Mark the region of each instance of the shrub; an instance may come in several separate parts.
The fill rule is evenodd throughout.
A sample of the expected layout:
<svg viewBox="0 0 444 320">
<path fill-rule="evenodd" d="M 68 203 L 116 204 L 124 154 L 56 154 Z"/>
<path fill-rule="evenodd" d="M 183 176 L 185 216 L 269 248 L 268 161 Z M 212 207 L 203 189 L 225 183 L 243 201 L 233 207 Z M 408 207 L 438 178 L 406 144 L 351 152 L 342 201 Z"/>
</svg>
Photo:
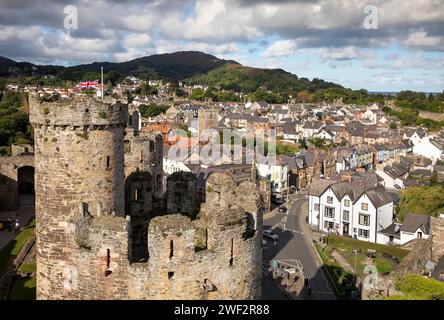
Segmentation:
<svg viewBox="0 0 444 320">
<path fill-rule="evenodd" d="M 107 119 L 107 115 L 108 116 L 106 112 L 102 111 L 100 112 L 99 113 L 99 117 L 103 119 Z"/>
</svg>

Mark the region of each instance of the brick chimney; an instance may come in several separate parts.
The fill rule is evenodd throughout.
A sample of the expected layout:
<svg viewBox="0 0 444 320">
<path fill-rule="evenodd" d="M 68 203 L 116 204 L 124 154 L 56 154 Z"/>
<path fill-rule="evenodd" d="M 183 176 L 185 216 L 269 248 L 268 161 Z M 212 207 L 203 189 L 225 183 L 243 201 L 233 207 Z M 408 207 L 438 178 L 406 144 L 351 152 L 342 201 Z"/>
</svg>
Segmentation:
<svg viewBox="0 0 444 320">
<path fill-rule="evenodd" d="M 358 167 L 360 168 L 356 168 L 356 172 L 361 173 L 365 173 L 366 172 L 365 168 L 364 168 Z"/>
<path fill-rule="evenodd" d="M 341 182 L 347 182 L 351 183 L 353 179 L 351 173 L 346 173 L 342 175 L 341 176 Z"/>
</svg>

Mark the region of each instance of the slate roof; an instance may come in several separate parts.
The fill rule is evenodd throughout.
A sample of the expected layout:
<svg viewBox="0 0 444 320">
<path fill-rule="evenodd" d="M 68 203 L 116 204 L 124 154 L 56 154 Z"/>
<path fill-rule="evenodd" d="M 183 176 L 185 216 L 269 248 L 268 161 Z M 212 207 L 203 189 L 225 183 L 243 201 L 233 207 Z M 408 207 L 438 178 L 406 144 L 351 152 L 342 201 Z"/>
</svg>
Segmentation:
<svg viewBox="0 0 444 320">
<path fill-rule="evenodd" d="M 393 202 L 392 198 L 388 192 L 383 188 L 383 187 L 379 186 L 373 189 L 372 189 L 365 192 L 367 196 L 375 207 L 377 208 L 382 206 L 391 202 Z"/>
<path fill-rule="evenodd" d="M 420 228 L 425 234 L 430 234 L 430 216 L 428 215 L 421 215 L 409 213 L 405 218 L 402 225 L 401 230 L 401 231 L 406 232 L 413 233 Z"/>
<path fill-rule="evenodd" d="M 296 124 L 293 122 L 287 122 L 283 124 L 282 127 L 283 132 L 287 134 L 297 134 L 296 128 Z"/>
<path fill-rule="evenodd" d="M 349 158 L 352 156 L 354 149 L 352 148 L 341 148 L 336 150 L 336 156 L 337 162 L 342 162 L 344 158 Z"/>
<path fill-rule="evenodd" d="M 424 130 L 420 129 L 407 129 L 405 132 L 406 136 L 410 138 L 415 132 L 417 133 L 420 138 L 423 138 L 426 134 L 426 132 Z"/>
<path fill-rule="evenodd" d="M 316 177 L 317 178 L 313 178 L 313 180 L 308 189 L 308 194 L 311 195 L 315 196 L 319 196 L 331 185 L 337 183 L 337 181 L 324 179 Z"/>
<path fill-rule="evenodd" d="M 325 124 L 321 121 L 309 121 L 305 123 L 303 127 L 305 129 L 319 129 Z"/>
<path fill-rule="evenodd" d="M 399 239 L 400 237 L 400 229 L 401 225 L 397 223 L 393 223 L 384 229 L 377 232 L 385 235 L 392 236 L 395 238 Z"/>
<path fill-rule="evenodd" d="M 431 138 L 430 143 L 433 145 L 437 148 L 442 151 L 444 151 L 444 143 L 443 143 L 440 141 L 433 139 L 432 140 Z"/>
<path fill-rule="evenodd" d="M 307 165 L 308 166 L 310 167 L 314 165 L 317 156 L 317 152 L 310 151 L 306 151 L 304 155 L 305 161 Z"/>
<path fill-rule="evenodd" d="M 393 201 L 391 196 L 383 187 L 377 186 L 377 179 L 376 174 L 372 173 L 366 174 L 354 173 L 352 176 L 352 182 L 344 181 L 329 180 L 320 178 L 314 178 L 309 188 L 308 193 L 310 195 L 319 196 L 329 188 L 332 190 L 338 199 L 342 199 L 347 194 L 353 203 L 356 201 L 365 193 L 376 208 L 391 202 Z"/>
<path fill-rule="evenodd" d="M 393 166 L 388 165 L 384 167 L 383 171 L 387 174 L 392 178 L 399 178 L 409 172 L 409 168 L 399 163 L 396 162 L 391 165 Z"/>
</svg>

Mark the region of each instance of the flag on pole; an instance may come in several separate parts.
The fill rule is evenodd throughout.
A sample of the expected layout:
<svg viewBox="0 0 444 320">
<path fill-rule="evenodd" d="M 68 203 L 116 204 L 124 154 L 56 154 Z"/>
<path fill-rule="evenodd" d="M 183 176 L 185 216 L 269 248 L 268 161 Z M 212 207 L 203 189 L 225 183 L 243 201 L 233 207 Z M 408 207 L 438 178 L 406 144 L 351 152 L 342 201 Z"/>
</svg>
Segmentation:
<svg viewBox="0 0 444 320">
<path fill-rule="evenodd" d="M 76 86 L 82 88 L 88 88 L 86 89 L 93 88 L 97 88 L 98 84 L 99 84 L 99 80 L 97 80 L 90 82 L 91 81 L 82 82 L 78 82 L 80 83 Z"/>
</svg>

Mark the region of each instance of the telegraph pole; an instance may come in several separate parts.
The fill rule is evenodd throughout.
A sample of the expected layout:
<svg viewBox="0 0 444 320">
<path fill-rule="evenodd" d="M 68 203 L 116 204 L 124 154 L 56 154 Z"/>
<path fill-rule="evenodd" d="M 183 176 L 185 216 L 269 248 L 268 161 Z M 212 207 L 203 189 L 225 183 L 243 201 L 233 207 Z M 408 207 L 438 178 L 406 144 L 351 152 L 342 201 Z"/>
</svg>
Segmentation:
<svg viewBox="0 0 444 320">
<path fill-rule="evenodd" d="M 104 95 L 104 91 L 103 91 L 104 89 L 103 80 L 104 82 L 103 77 L 103 65 L 101 68 L 101 98 L 103 101 Z"/>
</svg>

